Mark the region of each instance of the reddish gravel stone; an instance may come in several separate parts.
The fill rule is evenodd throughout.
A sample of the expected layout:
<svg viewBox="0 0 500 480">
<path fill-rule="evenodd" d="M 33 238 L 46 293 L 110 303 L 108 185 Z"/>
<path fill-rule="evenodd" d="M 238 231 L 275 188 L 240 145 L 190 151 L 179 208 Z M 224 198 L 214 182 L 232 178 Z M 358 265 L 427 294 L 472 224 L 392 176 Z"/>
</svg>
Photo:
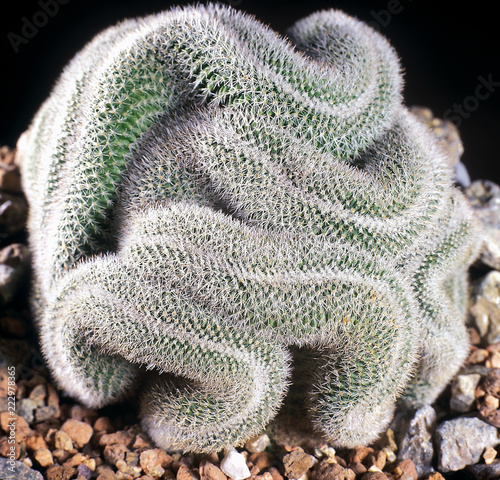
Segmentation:
<svg viewBox="0 0 500 480">
<path fill-rule="evenodd" d="M 99 442 L 99 446 L 104 446 L 117 443 L 125 445 L 127 447 L 131 447 L 134 441 L 134 437 L 124 430 L 119 431 L 114 433 L 106 434 L 100 437 Z"/>
<path fill-rule="evenodd" d="M 45 474 L 46 480 L 70 480 L 76 473 L 76 469 L 68 467 L 57 465 L 48 468 Z"/>
<path fill-rule="evenodd" d="M 81 448 L 89 442 L 93 434 L 93 430 L 91 426 L 85 422 L 74 419 L 68 419 L 61 427 L 62 431 L 68 434 L 76 448 Z"/>
</svg>

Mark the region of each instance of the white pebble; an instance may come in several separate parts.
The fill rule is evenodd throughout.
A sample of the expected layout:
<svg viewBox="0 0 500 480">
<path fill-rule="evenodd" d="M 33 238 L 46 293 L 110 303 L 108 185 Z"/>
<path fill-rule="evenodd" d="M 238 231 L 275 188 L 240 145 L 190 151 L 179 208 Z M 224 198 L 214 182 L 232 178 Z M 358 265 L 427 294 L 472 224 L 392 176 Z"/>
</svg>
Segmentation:
<svg viewBox="0 0 500 480">
<path fill-rule="evenodd" d="M 234 449 L 232 449 L 223 459 L 220 464 L 220 468 L 224 474 L 225 474 L 233 480 L 242 480 L 250 477 L 251 473 L 246 464 L 245 457 Z"/>
</svg>

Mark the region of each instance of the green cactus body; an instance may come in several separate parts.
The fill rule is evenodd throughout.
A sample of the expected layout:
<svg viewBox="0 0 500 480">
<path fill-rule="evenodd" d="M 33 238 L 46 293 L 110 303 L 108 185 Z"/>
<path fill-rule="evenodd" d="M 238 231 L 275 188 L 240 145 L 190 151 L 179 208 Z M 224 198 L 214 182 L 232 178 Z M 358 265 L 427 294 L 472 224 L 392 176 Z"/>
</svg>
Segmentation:
<svg viewBox="0 0 500 480">
<path fill-rule="evenodd" d="M 306 403 L 313 426 L 336 445 L 352 446 L 374 440 L 391 419 L 398 397 L 416 407 L 433 401 L 462 363 L 468 348 L 463 300 L 467 271 L 477 252 L 478 228 L 460 192 L 453 185 L 449 164 L 427 130 L 402 106 L 398 60 L 389 43 L 367 26 L 339 11 L 322 11 L 296 23 L 285 40 L 249 16 L 222 6 L 182 8 L 121 24 L 100 34 L 73 59 L 18 145 L 30 209 L 30 241 L 34 257 L 34 303 L 45 357 L 62 389 L 95 408 L 138 394 L 144 426 L 159 445 L 169 449 L 213 451 L 237 445 L 263 428 L 276 414 L 290 385 L 292 362 L 289 348 L 315 350 L 315 370 L 297 369 L 311 379 Z"/>
</svg>

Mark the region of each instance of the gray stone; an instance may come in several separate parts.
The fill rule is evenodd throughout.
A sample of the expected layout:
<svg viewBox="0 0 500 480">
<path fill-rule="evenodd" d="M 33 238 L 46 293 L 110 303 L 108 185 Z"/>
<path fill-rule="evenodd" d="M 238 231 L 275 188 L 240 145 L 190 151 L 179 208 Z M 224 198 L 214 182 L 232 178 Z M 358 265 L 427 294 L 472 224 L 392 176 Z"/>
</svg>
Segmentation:
<svg viewBox="0 0 500 480">
<path fill-rule="evenodd" d="M 44 406 L 36 408 L 35 417 L 36 422 L 42 422 L 51 418 L 55 416 L 57 412 L 57 409 L 53 406 Z"/>
<path fill-rule="evenodd" d="M 477 463 L 480 459 L 481 455 L 486 447 L 495 447 L 499 442 L 497 428 L 484 422 L 477 418 L 473 418 L 460 417 L 452 420 L 446 421 L 437 427 L 435 435 L 436 443 L 438 450 L 438 469 L 442 472 L 458 471 L 469 465 Z"/>
<path fill-rule="evenodd" d="M 480 463 L 468 466 L 467 471 L 472 474 L 472 476 L 478 480 L 496 480 L 500 478 L 500 460 L 494 460 L 490 465 L 482 464 Z"/>
<path fill-rule="evenodd" d="M 82 477 L 86 480 L 90 480 L 92 477 L 93 473 L 91 469 L 85 465 L 81 464 L 77 466 L 77 475 L 78 477 Z"/>
<path fill-rule="evenodd" d="M 434 453 L 433 442 L 433 436 L 436 424 L 436 411 L 430 406 L 424 406 L 416 411 L 407 424 L 404 434 L 400 441 L 400 445 L 398 455 L 399 460 L 409 460 L 413 461 L 419 477 L 426 475 L 434 471 L 432 465 L 432 461 Z"/>
<path fill-rule="evenodd" d="M 19 461 L 12 461 L 6 458 L 0 457 L 0 480 L 44 480 L 41 473 L 30 468 L 24 463 Z"/>
<path fill-rule="evenodd" d="M 469 201 L 483 225 L 485 230 L 480 261 L 486 265 L 498 270 L 500 270 L 500 186 L 488 180 L 475 180 L 465 189 L 465 193 Z"/>
<path fill-rule="evenodd" d="M 17 414 L 25 418 L 28 423 L 33 423 L 35 417 L 34 413 L 38 406 L 36 402 L 32 399 L 28 398 L 25 398 L 18 400 L 16 404 L 16 408 Z"/>
<path fill-rule="evenodd" d="M 470 374 L 468 375 L 457 375 L 453 380 L 451 390 L 450 408 L 455 411 L 463 413 L 471 411 L 475 403 L 476 398 L 475 393 L 476 388 L 482 376 L 478 374 Z"/>
</svg>

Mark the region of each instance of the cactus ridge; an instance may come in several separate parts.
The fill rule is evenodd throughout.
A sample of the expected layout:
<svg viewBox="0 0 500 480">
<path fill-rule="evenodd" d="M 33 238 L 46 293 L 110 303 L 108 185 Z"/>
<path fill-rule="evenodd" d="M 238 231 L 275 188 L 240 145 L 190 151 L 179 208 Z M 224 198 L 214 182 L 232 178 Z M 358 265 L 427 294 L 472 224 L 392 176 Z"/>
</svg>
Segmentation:
<svg viewBox="0 0 500 480">
<path fill-rule="evenodd" d="M 34 259 L 33 301 L 45 357 L 62 389 L 88 405 L 98 407 L 138 395 L 143 425 L 159 445 L 172 450 L 215 451 L 234 446 L 263 429 L 276 415 L 288 390 L 308 385 L 302 394 L 310 420 L 318 433 L 337 445 L 350 446 L 373 441 L 391 419 L 397 401 L 415 406 L 432 402 L 464 360 L 469 345 L 464 323 L 467 270 L 477 254 L 479 229 L 461 193 L 453 185 L 451 166 L 431 135 L 402 104 L 400 70 L 396 54 L 387 41 L 363 23 L 337 10 L 321 11 L 297 22 L 283 38 L 250 16 L 224 6 L 184 7 L 121 23 L 99 34 L 72 60 L 17 145 L 30 209 L 29 230 Z M 315 357 L 295 366 L 290 350 L 315 351 Z M 299 385 L 291 384 L 292 367 Z"/>
</svg>

